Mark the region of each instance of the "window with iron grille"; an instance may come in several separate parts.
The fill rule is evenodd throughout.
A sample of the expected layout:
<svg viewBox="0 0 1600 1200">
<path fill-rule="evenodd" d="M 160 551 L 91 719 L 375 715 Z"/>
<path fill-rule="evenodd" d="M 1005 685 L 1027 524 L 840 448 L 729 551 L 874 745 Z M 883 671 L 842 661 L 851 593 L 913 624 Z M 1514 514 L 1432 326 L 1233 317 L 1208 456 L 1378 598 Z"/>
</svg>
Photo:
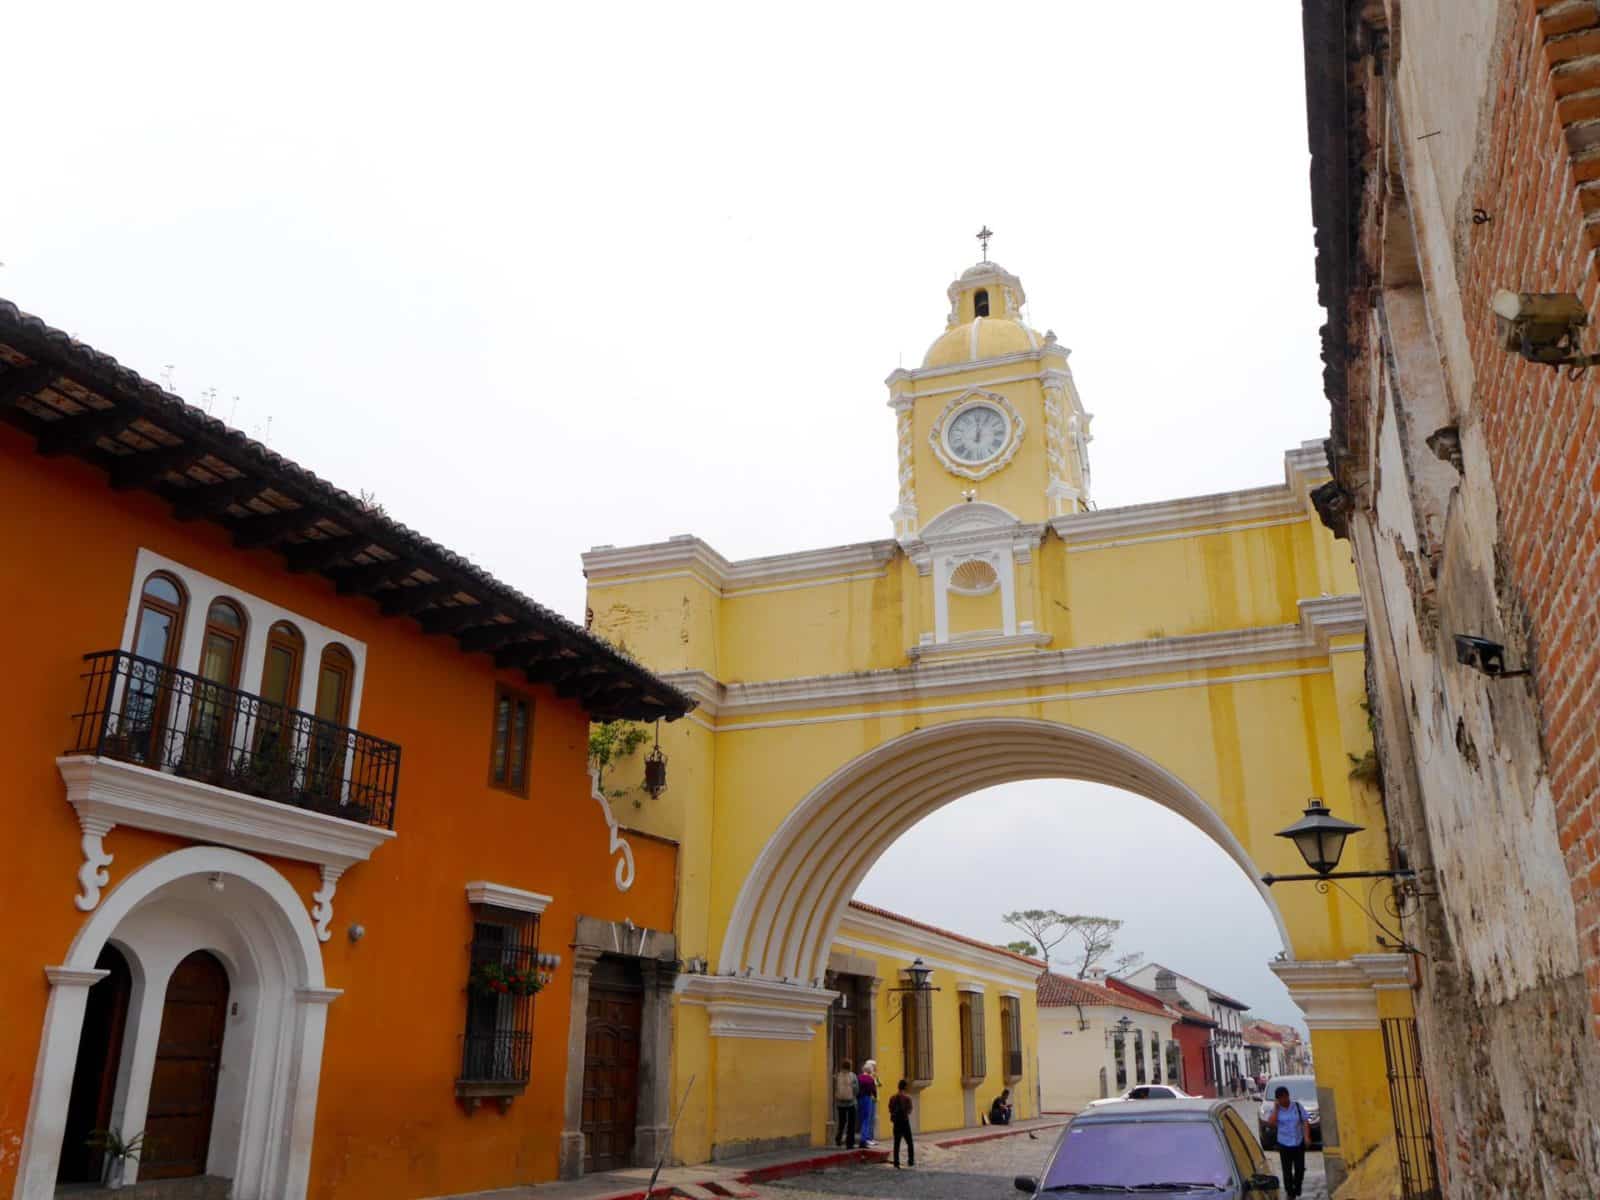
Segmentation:
<svg viewBox="0 0 1600 1200">
<path fill-rule="evenodd" d="M 1023 1054 L 1022 1050 L 1020 1000 L 1011 996 L 1003 996 L 1001 1000 L 1001 1015 L 1002 1049 L 1006 1082 L 1013 1083 L 1021 1079 L 1023 1072 Z"/>
<path fill-rule="evenodd" d="M 1144 1054 L 1144 1035 L 1142 1030 L 1135 1030 L 1133 1036 L 1133 1058 L 1137 1083 L 1142 1084 L 1147 1082 L 1146 1068 Z"/>
<path fill-rule="evenodd" d="M 466 1018 L 457 1090 L 459 1095 L 508 1097 L 522 1093 L 530 1077 L 534 995 L 543 983 L 538 950 L 539 921 L 536 915 L 484 907 L 474 912 L 473 938 L 469 950 Z"/>
<path fill-rule="evenodd" d="M 906 1076 L 917 1084 L 927 1084 L 934 1078 L 933 1061 L 932 995 L 928 991 L 907 991 L 901 993 L 901 1015 L 904 1059 Z"/>
<path fill-rule="evenodd" d="M 982 992 L 962 991 L 959 998 L 959 1022 L 961 1057 L 963 1081 L 968 1083 L 980 1081 L 987 1075 L 985 1033 L 985 1017 Z"/>
</svg>

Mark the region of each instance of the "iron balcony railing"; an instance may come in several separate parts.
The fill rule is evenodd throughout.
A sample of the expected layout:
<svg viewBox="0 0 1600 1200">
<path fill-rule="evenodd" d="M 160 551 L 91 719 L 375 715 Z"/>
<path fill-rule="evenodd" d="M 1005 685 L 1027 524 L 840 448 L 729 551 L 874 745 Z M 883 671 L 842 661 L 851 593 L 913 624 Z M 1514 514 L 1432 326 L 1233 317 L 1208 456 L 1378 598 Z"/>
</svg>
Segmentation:
<svg viewBox="0 0 1600 1200">
<path fill-rule="evenodd" d="M 70 754 L 88 754 L 130 762 L 276 802 L 392 830 L 400 761 L 400 746 L 127 652 L 103 651 L 85 655 L 87 690 Z"/>
<path fill-rule="evenodd" d="M 499 1031 L 464 1035 L 462 1071 L 459 1083 L 527 1083 L 531 1073 L 531 1053 L 533 1036 L 530 1031 Z"/>
</svg>

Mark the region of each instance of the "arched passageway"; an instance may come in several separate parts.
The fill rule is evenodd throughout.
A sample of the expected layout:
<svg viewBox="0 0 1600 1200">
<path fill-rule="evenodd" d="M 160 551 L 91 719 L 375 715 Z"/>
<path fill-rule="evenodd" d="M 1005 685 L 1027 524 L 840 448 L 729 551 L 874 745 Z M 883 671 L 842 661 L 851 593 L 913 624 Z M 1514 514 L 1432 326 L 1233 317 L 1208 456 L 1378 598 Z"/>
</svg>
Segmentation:
<svg viewBox="0 0 1600 1200">
<path fill-rule="evenodd" d="M 984 788 L 1026 779 L 1059 778 L 1106 784 L 1139 794 L 1186 818 L 1209 837 L 1246 873 L 1274 918 L 1287 956 L 1293 957 L 1288 930 L 1273 894 L 1259 882 L 1260 872 L 1229 825 L 1187 783 L 1136 750 L 1094 732 L 1036 719 L 984 718 L 940 724 L 893 739 L 834 772 L 792 810 L 754 864 L 736 903 L 718 968 L 724 974 L 752 973 L 784 980 L 819 982 L 848 899 L 883 852 L 918 821 L 956 799 Z"/>
<path fill-rule="evenodd" d="M 202 1173 L 227 1177 L 238 1200 L 305 1196 L 328 1001 L 339 994 L 324 987 L 320 946 L 304 903 L 280 873 L 254 856 L 218 847 L 194 846 L 165 855 L 136 870 L 109 893 L 80 929 L 62 965 L 45 970 L 52 986 L 20 1161 L 18 1196 L 27 1200 L 53 1196 L 61 1164 L 92 1100 L 98 1126 L 127 1132 L 162 1128 L 171 1154 L 149 1156 L 154 1173 L 167 1176 Z M 123 963 L 127 993 L 119 1038 L 106 1037 L 101 1028 L 111 997 L 94 993 L 117 984 L 116 959 Z M 216 1082 L 196 1108 L 180 1078 L 196 1064 Z M 191 1126 L 195 1134 L 180 1146 L 172 1131 Z M 70 1173 L 83 1174 L 88 1164 L 73 1162 Z M 137 1179 L 140 1163 L 132 1162 L 127 1179 Z M 97 1075 L 79 1091 L 74 1079 Z"/>
</svg>

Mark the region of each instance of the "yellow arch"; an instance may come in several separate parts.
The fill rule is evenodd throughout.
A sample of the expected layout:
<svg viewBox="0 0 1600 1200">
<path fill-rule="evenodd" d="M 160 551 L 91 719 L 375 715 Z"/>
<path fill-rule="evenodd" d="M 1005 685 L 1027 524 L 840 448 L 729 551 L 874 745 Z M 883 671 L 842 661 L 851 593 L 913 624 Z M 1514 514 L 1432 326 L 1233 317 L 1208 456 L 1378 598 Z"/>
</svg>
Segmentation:
<svg viewBox="0 0 1600 1200">
<path fill-rule="evenodd" d="M 730 917 L 718 971 L 820 984 L 845 906 L 874 862 L 909 828 L 944 805 L 982 788 L 1028 779 L 1063 778 L 1104 784 L 1137 793 L 1186 818 L 1221 847 L 1248 876 L 1272 914 L 1288 958 L 1293 954 L 1284 917 L 1243 845 L 1219 815 L 1183 780 L 1136 750 L 1095 732 L 1056 722 L 1021 718 L 979 718 L 945 723 L 896 737 L 836 770 L 789 813 L 750 869 Z"/>
</svg>

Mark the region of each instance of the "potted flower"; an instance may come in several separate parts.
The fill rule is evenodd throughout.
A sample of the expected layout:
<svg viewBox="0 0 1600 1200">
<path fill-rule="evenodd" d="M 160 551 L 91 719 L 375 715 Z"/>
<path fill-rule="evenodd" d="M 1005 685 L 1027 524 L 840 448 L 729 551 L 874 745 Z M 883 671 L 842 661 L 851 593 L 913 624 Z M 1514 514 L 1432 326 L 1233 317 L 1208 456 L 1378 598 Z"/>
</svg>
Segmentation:
<svg viewBox="0 0 1600 1200">
<path fill-rule="evenodd" d="M 116 1129 L 96 1130 L 87 1139 L 87 1145 L 103 1154 L 103 1183 L 108 1189 L 117 1190 L 124 1186 L 127 1162 L 131 1159 L 138 1159 L 146 1147 L 145 1136 L 142 1131 L 125 1140 Z"/>
<path fill-rule="evenodd" d="M 550 974 L 538 968 L 528 969 L 512 966 L 496 961 L 486 961 L 475 965 L 469 978 L 469 986 L 474 993 L 481 995 L 507 995 L 519 997 L 531 996 L 541 990 L 549 982 Z"/>
</svg>

